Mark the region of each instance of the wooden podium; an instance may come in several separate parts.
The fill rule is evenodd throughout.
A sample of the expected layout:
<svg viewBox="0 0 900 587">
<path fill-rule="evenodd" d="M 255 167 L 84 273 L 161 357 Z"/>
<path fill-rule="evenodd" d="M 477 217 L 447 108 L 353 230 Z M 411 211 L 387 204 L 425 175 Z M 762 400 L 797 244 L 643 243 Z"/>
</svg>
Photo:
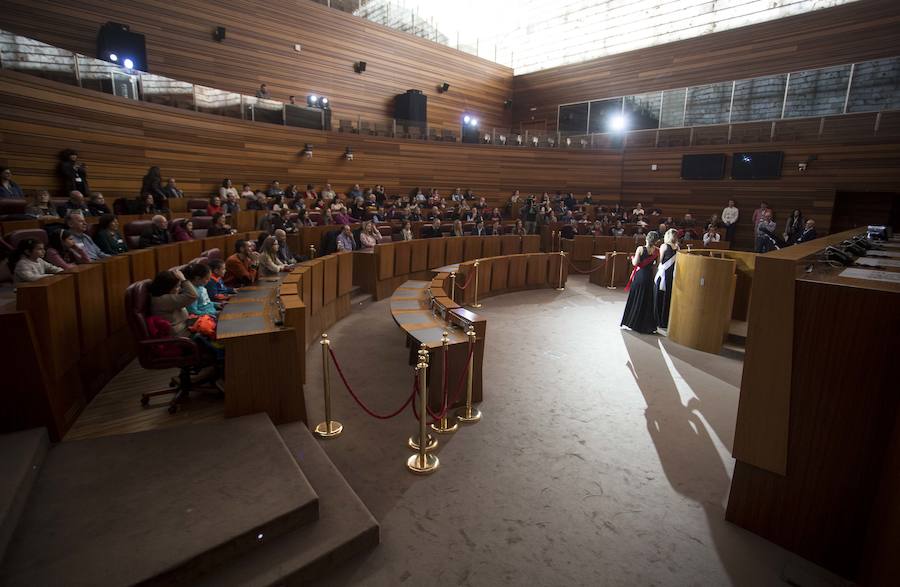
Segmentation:
<svg viewBox="0 0 900 587">
<path fill-rule="evenodd" d="M 736 282 L 736 262 L 732 259 L 678 252 L 676 260 L 676 276 L 674 280 L 668 330 L 668 337 L 679 344 L 707 352 L 718 354 L 727 335 L 731 320 Z"/>
</svg>

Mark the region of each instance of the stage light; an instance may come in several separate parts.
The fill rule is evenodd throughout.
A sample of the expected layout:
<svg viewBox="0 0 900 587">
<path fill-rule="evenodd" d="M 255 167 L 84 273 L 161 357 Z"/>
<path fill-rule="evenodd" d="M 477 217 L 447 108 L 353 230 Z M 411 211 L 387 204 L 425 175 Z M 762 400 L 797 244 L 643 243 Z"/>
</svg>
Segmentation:
<svg viewBox="0 0 900 587">
<path fill-rule="evenodd" d="M 327 98 L 323 97 L 320 100 L 321 105 L 324 107 L 326 107 L 327 106 L 329 102 Z"/>
<path fill-rule="evenodd" d="M 474 126 L 478 126 L 478 122 L 477 118 L 472 118 L 470 122 L 471 126 L 476 127 Z"/>
<path fill-rule="evenodd" d="M 313 155 L 313 149 L 314 145 L 311 143 L 306 143 L 302 152 L 301 153 L 301 154 L 306 157 L 304 158 L 311 159 Z"/>
<path fill-rule="evenodd" d="M 354 155 L 351 147 L 347 146 L 345 150 L 344 158 L 348 161 L 352 161 L 354 159 Z"/>
<path fill-rule="evenodd" d="M 118 61 L 118 57 L 115 53 L 111 53 L 110 55 L 109 53 L 109 60 L 113 62 L 117 62 Z"/>
<path fill-rule="evenodd" d="M 469 124 L 471 120 L 471 117 L 467 115 L 466 114 L 463 118 L 464 125 L 465 124 Z"/>
<path fill-rule="evenodd" d="M 307 100 L 308 107 L 309 106 L 314 107 L 318 105 L 319 98 L 315 95 L 314 94 L 312 95 L 308 95 Z"/>
<path fill-rule="evenodd" d="M 617 115 L 610 118 L 609 123 L 609 128 L 614 132 L 624 132 L 627 128 L 627 119 L 622 115 Z"/>
<path fill-rule="evenodd" d="M 133 61 L 129 58 L 125 58 L 123 62 L 124 67 L 127 69 L 133 69 L 134 65 Z"/>
</svg>

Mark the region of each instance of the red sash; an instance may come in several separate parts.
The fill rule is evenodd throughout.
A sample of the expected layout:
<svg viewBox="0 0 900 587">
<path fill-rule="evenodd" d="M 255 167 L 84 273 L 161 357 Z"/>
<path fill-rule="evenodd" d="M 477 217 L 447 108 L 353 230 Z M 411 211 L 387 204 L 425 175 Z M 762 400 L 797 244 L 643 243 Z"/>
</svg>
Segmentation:
<svg viewBox="0 0 900 587">
<path fill-rule="evenodd" d="M 633 280 L 639 270 L 646 267 L 650 265 L 657 259 L 659 255 L 659 251 L 657 250 L 649 257 L 634 267 L 630 277 L 627 284 L 624 289 L 625 293 L 629 291 Z"/>
</svg>

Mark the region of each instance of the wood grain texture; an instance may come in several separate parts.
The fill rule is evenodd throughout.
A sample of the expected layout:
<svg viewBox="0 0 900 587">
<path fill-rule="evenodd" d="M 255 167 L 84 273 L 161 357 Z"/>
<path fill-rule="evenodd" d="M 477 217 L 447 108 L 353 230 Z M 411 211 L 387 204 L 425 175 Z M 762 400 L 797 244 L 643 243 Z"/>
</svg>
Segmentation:
<svg viewBox="0 0 900 587">
<path fill-rule="evenodd" d="M 900 55 L 900 5 L 891 0 L 861 0 L 848 4 L 675 42 L 514 77 L 513 120 L 516 126 L 533 121 L 546 121 L 546 128 L 556 129 L 558 105 L 740 79 Z"/>
<path fill-rule="evenodd" d="M 678 276 L 673 285 L 670 317 L 667 336 L 674 342 L 703 351 L 716 354 L 720 352 L 730 324 L 735 285 L 735 260 L 679 253 L 676 260 Z"/>
<path fill-rule="evenodd" d="M 486 125 L 509 126 L 510 112 L 502 103 L 512 95 L 512 69 L 306 0 L 274 0 L 262 3 L 245 0 L 206 0 L 119 2 L 80 0 L 75 4 L 57 0 L 10 0 L 4 4 L 4 29 L 93 57 L 99 27 L 108 20 L 130 25 L 132 31 L 145 34 L 149 67 L 153 74 L 253 96 L 261 83 L 266 82 L 274 98 L 284 101 L 293 94 L 304 104 L 308 94 L 330 97 L 335 128 L 339 118 L 360 116 L 381 120 L 393 116 L 393 97 L 410 89 L 422 89 L 428 97 L 428 113 L 431 124 L 458 124 L 464 112 L 476 112 Z M 217 44 L 211 36 L 217 25 L 228 29 L 225 41 Z M 353 63 L 366 60 L 368 69 L 361 75 L 354 73 Z M 438 95 L 436 87 L 446 80 L 452 90 Z M 303 48 L 298 54 L 293 48 L 298 42 Z"/>
</svg>

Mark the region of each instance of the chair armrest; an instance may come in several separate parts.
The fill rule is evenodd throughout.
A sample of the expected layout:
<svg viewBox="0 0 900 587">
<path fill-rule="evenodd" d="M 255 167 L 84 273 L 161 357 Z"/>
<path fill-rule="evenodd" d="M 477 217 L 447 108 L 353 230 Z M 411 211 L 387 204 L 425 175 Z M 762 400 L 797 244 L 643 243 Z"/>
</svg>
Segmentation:
<svg viewBox="0 0 900 587">
<path fill-rule="evenodd" d="M 140 364 L 146 368 L 159 368 L 178 367 L 192 365 L 200 362 L 201 358 L 199 349 L 196 343 L 187 337 L 147 339 L 138 343 L 138 355 Z M 178 356 L 160 356 L 157 351 L 161 346 L 179 351 Z"/>
</svg>

